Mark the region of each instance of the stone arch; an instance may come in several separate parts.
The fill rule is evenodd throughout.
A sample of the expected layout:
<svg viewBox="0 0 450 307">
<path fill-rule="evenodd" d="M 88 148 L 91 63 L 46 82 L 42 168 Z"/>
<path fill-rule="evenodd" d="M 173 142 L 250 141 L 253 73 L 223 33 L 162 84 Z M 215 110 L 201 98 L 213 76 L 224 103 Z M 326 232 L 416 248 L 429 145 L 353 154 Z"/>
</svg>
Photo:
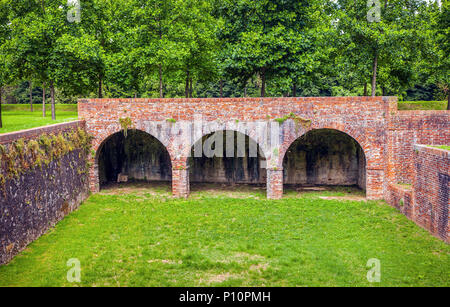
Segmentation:
<svg viewBox="0 0 450 307">
<path fill-rule="evenodd" d="M 277 162 L 277 167 L 282 168 L 284 158 L 287 151 L 294 142 L 305 135 L 309 132 L 313 130 L 327 129 L 334 130 L 344 133 L 350 137 L 355 140 L 362 149 L 366 159 L 367 166 L 369 166 L 369 161 L 373 162 L 372 156 L 372 152 L 371 148 L 365 138 L 364 134 L 348 125 L 344 125 L 339 123 L 319 123 L 321 122 L 313 124 L 309 129 L 302 129 L 295 132 L 292 123 L 283 129 L 283 142 L 281 143 L 280 150 L 279 158 Z"/>
<path fill-rule="evenodd" d="M 203 139 L 204 137 L 220 131 L 232 131 L 236 132 L 241 133 L 247 137 L 252 140 L 257 144 L 266 160 L 269 156 L 269 150 L 267 145 L 265 141 L 259 136 L 260 132 L 257 127 L 253 122 L 240 122 L 231 121 L 227 122 L 208 122 L 203 125 L 202 128 L 201 134 L 195 136 L 195 132 L 191 137 L 191 141 L 188 146 L 184 146 L 182 150 L 181 155 L 180 163 L 187 166 L 187 160 L 191 152 L 192 147 L 199 141 Z"/>
<path fill-rule="evenodd" d="M 188 159 L 188 168 L 191 170 L 190 175 L 190 182 L 231 183 L 240 183 L 266 185 L 266 159 L 264 151 L 260 147 L 259 143 L 247 134 L 234 129 L 220 130 L 212 129 L 203 134 L 202 138 L 198 138 L 191 146 L 191 153 Z M 202 147 L 208 137 L 213 135 L 218 132 L 223 132 L 223 157 L 206 157 L 202 149 L 202 156 L 195 157 L 192 155 L 196 144 L 201 144 Z M 227 138 L 229 132 L 232 132 L 233 138 L 233 151 L 235 155 L 240 136 L 245 145 L 245 156 L 226 156 L 227 144 Z M 255 156 L 248 155 L 251 151 L 251 144 L 255 144 L 254 151 Z"/>
<path fill-rule="evenodd" d="M 367 171 L 366 166 L 366 156 L 364 150 L 357 140 L 348 134 L 337 129 L 323 128 L 309 130 L 293 142 L 284 153 L 282 162 L 284 174 L 283 179 L 283 184 L 302 184 L 325 185 L 356 185 L 365 190 L 366 186 Z"/>
<path fill-rule="evenodd" d="M 124 130 L 119 127 L 116 127 L 112 129 L 108 129 L 98 137 L 93 140 L 93 150 L 95 154 L 91 158 L 92 167 L 90 169 L 90 188 L 92 192 L 97 192 L 100 190 L 99 169 L 99 160 L 102 149 L 111 139 L 119 134 L 124 133 Z M 170 161 L 170 171 L 172 167 L 173 156 L 167 145 L 163 143 L 163 140 L 143 129 L 133 129 L 128 129 L 128 133 L 139 132 L 144 134 L 150 137 L 156 141 L 164 150 L 168 154 Z"/>
<path fill-rule="evenodd" d="M 353 139 L 360 146 L 365 157 L 365 175 L 366 197 L 370 199 L 377 199 L 382 189 L 381 183 L 383 178 L 383 170 L 380 166 L 379 158 L 382 154 L 380 147 L 373 146 L 373 141 L 367 140 L 365 130 L 359 130 L 352 127 L 351 125 L 342 123 L 325 121 L 313 121 L 311 127 L 298 127 L 293 120 L 288 120 L 282 124 L 280 135 L 280 145 L 277 151 L 279 155 L 271 157 L 270 165 L 268 169 L 267 178 L 267 188 L 268 198 L 275 199 L 281 198 L 283 194 L 283 161 L 287 151 L 294 142 L 310 131 L 321 129 L 329 129 L 338 131 L 344 133 Z"/>
</svg>

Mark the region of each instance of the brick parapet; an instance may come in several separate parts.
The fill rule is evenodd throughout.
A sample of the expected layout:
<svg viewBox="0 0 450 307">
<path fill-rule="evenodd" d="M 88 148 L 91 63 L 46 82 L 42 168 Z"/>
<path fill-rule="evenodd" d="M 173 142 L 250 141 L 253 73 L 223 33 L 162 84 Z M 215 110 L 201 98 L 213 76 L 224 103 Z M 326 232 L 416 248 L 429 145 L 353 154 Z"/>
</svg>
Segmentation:
<svg viewBox="0 0 450 307">
<path fill-rule="evenodd" d="M 449 210 L 450 172 L 450 151 L 424 145 L 414 145 L 415 156 L 414 163 L 415 168 L 413 184 L 414 210 L 413 220 L 418 224 L 443 240 L 449 243 Z"/>
</svg>

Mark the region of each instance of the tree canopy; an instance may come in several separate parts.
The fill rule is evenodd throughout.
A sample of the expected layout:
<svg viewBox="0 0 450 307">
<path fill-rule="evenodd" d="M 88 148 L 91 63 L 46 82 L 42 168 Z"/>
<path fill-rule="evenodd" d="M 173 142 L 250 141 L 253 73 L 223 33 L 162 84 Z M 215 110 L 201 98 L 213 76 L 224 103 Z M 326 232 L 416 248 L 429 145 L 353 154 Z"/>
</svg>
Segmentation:
<svg viewBox="0 0 450 307">
<path fill-rule="evenodd" d="M 33 86 L 49 87 L 52 100 L 72 101 L 78 97 L 177 97 L 262 96 L 395 95 L 401 98 L 424 99 L 443 99 L 449 96 L 449 1 L 401 0 L 341 0 L 331 1 L 309 0 L 102 0 L 0 0 L 0 86 L 28 83 L 32 102 Z"/>
</svg>

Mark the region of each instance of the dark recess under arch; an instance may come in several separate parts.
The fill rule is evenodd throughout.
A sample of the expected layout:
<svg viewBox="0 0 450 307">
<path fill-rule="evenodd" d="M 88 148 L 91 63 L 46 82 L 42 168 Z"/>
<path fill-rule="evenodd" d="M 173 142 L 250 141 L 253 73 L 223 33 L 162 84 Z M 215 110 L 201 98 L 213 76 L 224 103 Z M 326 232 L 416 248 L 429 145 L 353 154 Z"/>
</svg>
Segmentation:
<svg viewBox="0 0 450 307">
<path fill-rule="evenodd" d="M 364 152 L 358 142 L 346 133 L 332 129 L 319 129 L 310 131 L 292 143 L 285 155 L 283 162 L 284 178 L 284 184 L 291 185 L 343 185 L 347 186 L 352 185 L 358 186 L 364 190 L 366 186 L 366 160 Z"/>
<path fill-rule="evenodd" d="M 98 157 L 98 164 L 100 188 L 108 184 L 117 182 L 119 173 L 128 176 L 128 181 L 171 181 L 172 175 L 171 159 L 167 150 L 161 142 L 151 135 L 143 131 L 137 130 L 129 130 L 126 138 L 123 131 L 111 135 L 100 147 Z"/>
<path fill-rule="evenodd" d="M 237 131 L 223 130 L 223 157 L 217 157 L 209 158 L 204 155 L 201 157 L 194 157 L 194 152 L 195 144 L 192 148 L 191 155 L 188 160 L 190 173 L 190 182 L 197 183 L 223 183 L 232 184 L 236 183 L 259 184 L 266 184 L 266 169 L 263 167 L 265 163 L 265 157 L 261 154 L 261 150 L 254 140 L 248 136 Z M 226 151 L 226 135 L 228 131 L 234 134 L 234 156 L 227 158 Z M 245 137 L 245 157 L 238 157 L 237 154 L 238 135 Z M 250 144 L 256 145 L 257 151 L 257 157 L 249 157 L 249 148 Z M 213 135 L 215 132 L 205 136 L 199 141 L 203 146 L 206 139 Z"/>
</svg>

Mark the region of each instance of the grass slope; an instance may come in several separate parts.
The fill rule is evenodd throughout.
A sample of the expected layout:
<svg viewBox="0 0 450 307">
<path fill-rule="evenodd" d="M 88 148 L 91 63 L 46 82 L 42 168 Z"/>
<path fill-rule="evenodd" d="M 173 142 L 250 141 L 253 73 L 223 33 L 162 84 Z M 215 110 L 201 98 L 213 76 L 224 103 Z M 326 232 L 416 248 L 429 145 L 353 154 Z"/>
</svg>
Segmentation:
<svg viewBox="0 0 450 307">
<path fill-rule="evenodd" d="M 3 128 L 0 128 L 0 133 L 5 133 L 10 132 L 42 126 L 69 121 L 76 120 L 78 118 L 76 105 L 72 105 L 60 104 L 56 105 L 56 120 L 52 122 L 51 115 L 51 105 L 46 105 L 47 110 L 45 119 L 42 115 L 42 105 L 40 104 L 33 105 L 34 111 L 30 112 L 30 105 L 2 105 L 2 110 Z"/>
<path fill-rule="evenodd" d="M 450 146 L 446 145 L 437 145 L 436 146 L 432 146 L 432 147 L 441 148 L 439 149 L 449 150 L 450 152 Z"/>
<path fill-rule="evenodd" d="M 399 101 L 398 104 L 398 110 L 446 110 L 447 108 L 447 101 Z"/>
<path fill-rule="evenodd" d="M 140 186 L 109 190 L 93 195 L 75 212 L 71 214 L 45 235 L 33 243 L 8 265 L 0 267 L 0 286 L 256 286 L 450 286 L 450 247 L 432 236 L 383 202 L 364 201 L 349 188 L 332 191 L 290 191 L 283 200 L 275 201 L 264 200 L 264 192 L 259 189 L 232 189 L 224 191 L 202 187 L 206 192 L 195 189 L 191 198 L 187 200 L 171 199 L 168 186 Z M 65 265 L 69 258 L 78 258 L 81 263 L 81 284 L 71 284 L 65 279 L 69 268 Z M 368 283 L 366 262 L 371 258 L 378 258 L 381 262 L 381 283 Z"/>
</svg>

